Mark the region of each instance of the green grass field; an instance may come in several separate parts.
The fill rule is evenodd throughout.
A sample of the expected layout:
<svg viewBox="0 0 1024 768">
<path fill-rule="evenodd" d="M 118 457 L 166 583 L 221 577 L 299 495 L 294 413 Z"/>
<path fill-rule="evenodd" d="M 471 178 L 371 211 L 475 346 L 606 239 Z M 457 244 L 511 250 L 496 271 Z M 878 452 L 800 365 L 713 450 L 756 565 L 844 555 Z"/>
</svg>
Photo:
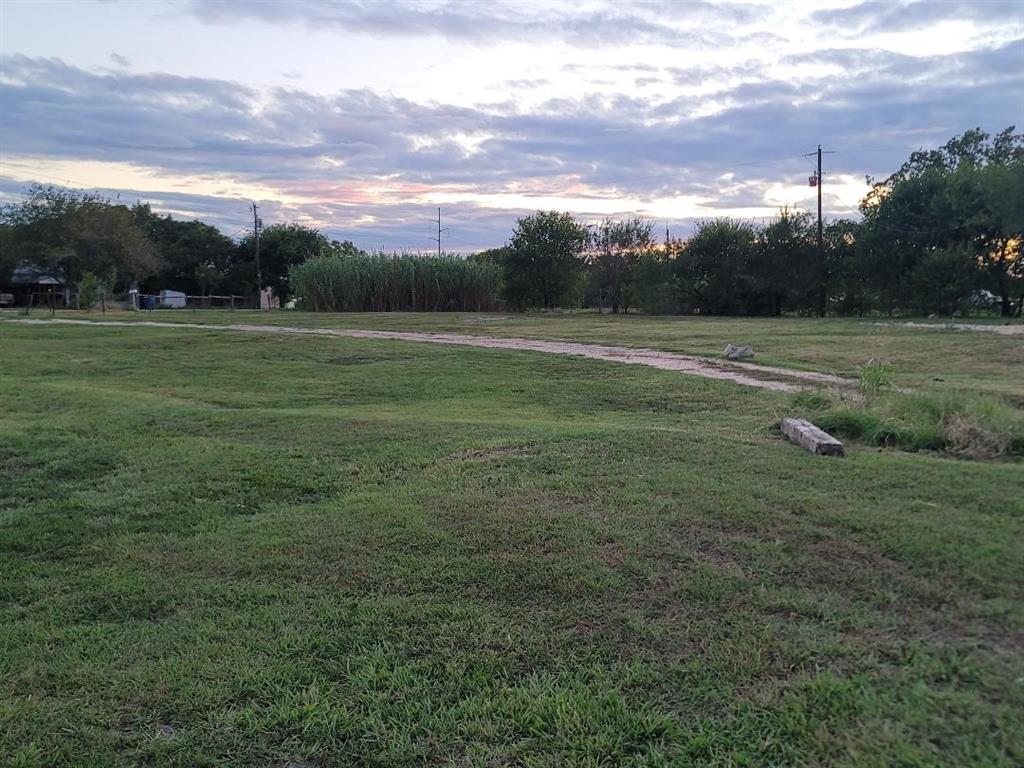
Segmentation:
<svg viewBox="0 0 1024 768">
<path fill-rule="evenodd" d="M 792 396 L 644 368 L 533 353 L 351 339 L 258 335 L 206 330 L 0 324 L 0 754 L 13 765 L 504 766 L 1020 765 L 1024 760 L 1024 471 L 1021 460 L 982 462 L 854 445 L 845 460 L 817 459 L 782 439 L 773 425 L 793 408 Z M 850 374 L 870 356 L 891 360 L 898 383 L 1024 396 L 1024 340 L 986 334 L 888 328 L 853 321 L 390 315 L 234 314 L 234 320 L 566 338 L 718 355 L 727 340 L 754 344 L 759 361 Z M 158 313 L 151 319 L 226 322 L 226 313 Z"/>
<path fill-rule="evenodd" d="M 897 385 L 935 389 L 962 389 L 1008 395 L 1024 402 L 1024 334 L 1010 337 L 989 333 L 947 330 L 942 322 L 924 321 L 936 326 L 936 330 L 905 326 L 880 318 L 865 319 L 739 318 L 662 317 L 597 315 L 592 313 L 543 314 L 383 313 L 336 313 L 174 310 L 169 311 L 100 313 L 58 312 L 56 316 L 81 319 L 229 324 L 256 323 L 294 326 L 437 332 L 589 342 L 660 349 L 671 352 L 719 357 L 727 343 L 752 344 L 756 353 L 755 362 L 797 369 L 829 372 L 855 378 L 859 367 L 872 358 L 890 363 Z M 32 317 L 45 318 L 50 314 L 37 310 Z M 1 316 L 21 317 L 10 311 Z M 1021 327 L 1021 320 L 1006 321 Z"/>
</svg>

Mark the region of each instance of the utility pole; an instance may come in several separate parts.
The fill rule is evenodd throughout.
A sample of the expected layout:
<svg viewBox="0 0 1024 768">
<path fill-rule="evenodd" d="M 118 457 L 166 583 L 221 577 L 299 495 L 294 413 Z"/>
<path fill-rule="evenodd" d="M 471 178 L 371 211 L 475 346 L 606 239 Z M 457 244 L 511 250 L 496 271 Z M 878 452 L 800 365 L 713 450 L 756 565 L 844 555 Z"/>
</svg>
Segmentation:
<svg viewBox="0 0 1024 768">
<path fill-rule="evenodd" d="M 817 214 L 818 218 L 817 225 L 817 238 L 819 250 L 823 255 L 823 244 L 822 198 L 822 152 L 821 145 L 818 143 L 817 152 L 817 166 L 816 175 L 818 180 L 817 189 Z"/>
<path fill-rule="evenodd" d="M 804 156 L 811 156 L 816 155 L 817 163 L 815 174 L 812 178 L 817 189 L 817 242 L 819 257 L 820 280 L 818 302 L 818 316 L 824 316 L 827 306 L 828 279 L 826 258 L 823 239 L 822 186 L 823 188 L 822 155 L 835 153 L 833 151 L 823 150 L 819 143 L 816 152 L 810 153 Z"/>
<path fill-rule="evenodd" d="M 257 309 L 262 309 L 262 277 L 260 259 L 260 241 L 259 234 L 262 222 L 258 215 L 258 208 L 254 201 L 252 207 L 254 222 L 255 256 L 258 289 L 257 304 Z"/>
<path fill-rule="evenodd" d="M 437 233 L 438 233 L 436 238 L 430 238 L 437 242 L 437 253 L 438 257 L 442 256 L 442 233 L 450 230 L 446 227 L 442 229 L 441 222 L 441 209 L 439 206 L 438 211 L 438 215 L 436 220 L 431 220 L 436 222 L 438 227 Z"/>
</svg>

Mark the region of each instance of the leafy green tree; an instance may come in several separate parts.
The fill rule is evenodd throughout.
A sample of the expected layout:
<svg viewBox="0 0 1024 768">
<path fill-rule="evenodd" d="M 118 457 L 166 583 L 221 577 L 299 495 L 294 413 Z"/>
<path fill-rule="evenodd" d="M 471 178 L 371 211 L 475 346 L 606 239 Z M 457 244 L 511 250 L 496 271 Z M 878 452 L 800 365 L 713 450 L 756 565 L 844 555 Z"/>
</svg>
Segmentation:
<svg viewBox="0 0 1024 768">
<path fill-rule="evenodd" d="M 365 252 L 357 247 L 353 242 L 347 240 L 343 241 L 332 241 L 330 248 L 331 255 L 340 256 L 358 256 L 365 255 Z"/>
<path fill-rule="evenodd" d="M 680 308 L 679 291 L 673 269 L 675 256 L 681 248 L 678 240 L 660 247 L 656 246 L 641 251 L 633 269 L 633 278 L 626 290 L 629 305 L 635 306 L 648 314 L 673 314 L 678 312 Z"/>
<path fill-rule="evenodd" d="M 1001 314 L 1006 317 L 1014 313 L 1014 299 L 1016 299 L 1016 312 L 1020 315 L 1024 306 L 1024 160 L 1019 159 L 1003 164 L 990 164 L 979 173 L 982 200 L 972 223 L 982 232 L 979 237 L 980 263 L 984 274 L 983 285 L 999 297 Z"/>
<path fill-rule="evenodd" d="M 750 299 L 755 289 L 752 280 L 750 265 L 757 246 L 757 232 L 751 224 L 733 219 L 721 218 L 697 222 L 695 232 L 687 241 L 675 263 L 677 277 L 682 293 L 684 311 L 716 315 L 732 314 L 737 315 L 747 314 L 750 309 Z"/>
<path fill-rule="evenodd" d="M 469 255 L 467 258 L 472 261 L 483 263 L 488 263 L 503 264 L 508 256 L 508 247 L 500 247 L 498 248 L 487 249 Z"/>
<path fill-rule="evenodd" d="M 831 305 L 837 313 L 845 315 L 854 314 L 862 316 L 876 303 L 870 272 L 867 268 L 866 252 L 860 237 L 860 223 L 847 219 L 837 219 L 824 226 L 823 231 L 827 276 Z"/>
<path fill-rule="evenodd" d="M 945 249 L 936 249 L 923 254 L 916 264 L 913 276 L 914 298 L 917 311 L 925 315 L 934 313 L 946 316 L 951 316 L 965 310 L 969 303 L 972 294 L 977 288 L 980 276 L 973 250 L 962 246 L 956 246 Z"/>
<path fill-rule="evenodd" d="M 100 292 L 100 286 L 99 281 L 96 275 L 90 272 L 85 272 L 78 284 L 78 307 L 90 312 L 99 300 Z"/>
<path fill-rule="evenodd" d="M 784 208 L 774 220 L 757 233 L 755 250 L 748 266 L 751 290 L 746 309 L 747 313 L 779 316 L 784 311 L 805 311 L 815 306 L 821 281 L 815 224 L 808 212 L 791 210 Z"/>
<path fill-rule="evenodd" d="M 108 274 L 113 270 L 130 279 L 144 277 L 156 271 L 160 266 L 159 254 L 128 208 L 110 201 L 97 194 L 51 186 L 34 185 L 28 189 L 22 201 L 5 206 L 0 212 L 0 219 L 12 230 L 12 246 L 19 258 L 37 267 L 55 272 L 71 283 L 79 281 L 85 273 Z"/>
<path fill-rule="evenodd" d="M 860 206 L 864 217 L 862 239 L 879 297 L 889 310 L 916 308 L 924 274 L 933 274 L 942 258 L 949 267 L 952 253 L 971 252 L 971 265 L 982 273 L 982 285 L 999 295 L 1002 314 L 1010 315 L 1020 282 L 1019 244 L 1024 237 L 1024 137 L 1011 126 L 993 137 L 977 128 L 955 137 L 938 149 L 916 152 L 891 176 L 875 185 Z M 945 257 L 934 256 L 936 251 L 945 252 Z M 919 262 L 930 262 L 919 269 Z"/>
<path fill-rule="evenodd" d="M 206 295 L 222 285 L 236 252 L 236 244 L 213 226 L 197 220 L 183 221 L 153 212 L 148 204 L 138 204 L 131 209 L 138 224 L 154 244 L 160 256 L 161 264 L 159 270 L 142 283 L 142 288 L 150 293 L 168 288 L 192 294 Z"/>
<path fill-rule="evenodd" d="M 508 245 L 504 262 L 506 296 L 511 305 L 519 308 L 532 307 L 554 308 L 568 305 L 577 300 L 585 268 L 584 253 L 588 238 L 587 228 L 576 220 L 570 213 L 551 211 L 540 211 L 535 214 L 519 219 Z"/>
<path fill-rule="evenodd" d="M 9 280 L 17 263 L 19 257 L 15 245 L 15 233 L 14 229 L 10 224 L 0 221 L 0 284 L 6 284 Z"/>
<path fill-rule="evenodd" d="M 632 293 L 631 288 L 637 277 L 636 272 L 642 255 L 654 248 L 653 223 L 639 218 L 621 221 L 606 219 L 590 233 L 590 261 L 599 307 L 602 311 L 606 301 L 613 312 L 627 311 Z"/>
<path fill-rule="evenodd" d="M 199 289 L 199 295 L 204 296 L 212 295 L 217 286 L 221 284 L 224 280 L 225 276 L 224 272 L 212 261 L 206 261 L 198 264 L 194 267 L 192 276 Z"/>
</svg>

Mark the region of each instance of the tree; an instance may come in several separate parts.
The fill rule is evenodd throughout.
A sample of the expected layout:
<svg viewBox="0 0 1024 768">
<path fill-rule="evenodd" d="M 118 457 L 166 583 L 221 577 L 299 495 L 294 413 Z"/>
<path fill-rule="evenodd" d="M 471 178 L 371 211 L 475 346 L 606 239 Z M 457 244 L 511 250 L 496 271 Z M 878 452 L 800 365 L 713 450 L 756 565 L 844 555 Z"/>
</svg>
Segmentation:
<svg viewBox="0 0 1024 768">
<path fill-rule="evenodd" d="M 204 296 L 211 295 L 214 288 L 224 280 L 224 274 L 211 260 L 197 264 L 194 268 L 192 277 L 199 288 L 199 295 Z"/>
<path fill-rule="evenodd" d="M 198 220 L 186 221 L 175 220 L 168 216 L 153 213 L 149 205 L 139 203 L 131 209 L 138 224 L 154 244 L 160 256 L 161 268 L 142 284 L 143 289 L 150 292 L 170 288 L 188 293 L 205 295 L 224 283 L 227 272 L 235 256 L 236 244 L 216 228 Z"/>
<path fill-rule="evenodd" d="M 602 311 L 606 299 L 614 313 L 618 313 L 620 308 L 627 312 L 632 293 L 631 288 L 636 278 L 636 271 L 643 255 L 654 248 L 653 223 L 639 218 L 622 221 L 606 219 L 591 232 L 590 242 L 591 256 L 591 267 L 595 280 L 599 306 Z"/>
<path fill-rule="evenodd" d="M 97 194 L 51 186 L 30 186 L 23 201 L 3 207 L 0 218 L 12 230 L 12 246 L 19 258 L 39 268 L 54 272 L 69 282 L 77 282 L 87 273 L 108 274 L 113 271 L 128 278 L 140 278 L 153 273 L 160 265 L 158 252 L 128 208 L 110 201 Z"/>
<path fill-rule="evenodd" d="M 870 272 L 867 268 L 866 253 L 860 234 L 861 227 L 859 223 L 848 219 L 837 219 L 827 224 L 823 229 L 823 235 L 828 283 L 832 305 L 839 314 L 857 314 L 861 316 L 871 308 L 875 301 Z"/>
<path fill-rule="evenodd" d="M 752 290 L 747 311 L 752 314 L 781 315 L 783 311 L 802 311 L 814 307 L 820 287 L 818 278 L 820 270 L 814 222 L 807 211 L 792 211 L 784 207 L 776 218 L 757 233 L 757 244 L 748 267 Z"/>
<path fill-rule="evenodd" d="M 570 304 L 576 300 L 585 268 L 583 254 L 588 238 L 587 228 L 581 224 L 569 213 L 553 211 L 540 211 L 533 215 L 519 219 L 509 243 L 504 262 L 506 297 L 512 305 L 521 308 L 530 306 L 550 309 Z"/>
<path fill-rule="evenodd" d="M 483 263 L 492 263 L 502 265 L 508 257 L 508 247 L 503 247 L 488 249 L 471 254 L 467 258 L 472 261 Z"/>
<path fill-rule="evenodd" d="M 875 185 L 860 206 L 864 217 L 863 238 L 880 298 L 889 309 L 915 308 L 923 274 L 934 274 L 940 263 L 950 266 L 954 260 L 950 253 L 970 253 L 972 268 L 983 272 L 983 285 L 999 295 L 1002 314 L 1012 314 L 1014 295 L 1020 291 L 1019 244 L 1024 237 L 1024 137 L 1011 126 L 993 137 L 979 128 L 968 131 L 935 150 L 914 152 L 898 171 Z"/>
<path fill-rule="evenodd" d="M 0 284 L 5 284 L 9 281 L 14 269 L 17 265 L 18 255 L 15 244 L 15 233 L 14 229 L 10 224 L 0 221 Z"/>
<path fill-rule="evenodd" d="M 87 311 L 91 311 L 99 299 L 100 292 L 99 281 L 95 274 L 89 272 L 85 272 L 78 284 L 78 307 Z"/>
<path fill-rule="evenodd" d="M 293 223 L 271 225 L 260 232 L 260 263 L 264 287 L 271 287 L 276 295 L 283 301 L 290 297 L 291 293 L 288 281 L 288 272 L 291 266 L 300 264 L 309 258 L 332 253 L 332 243 L 323 233 L 316 229 Z M 255 238 L 250 234 L 238 244 L 236 261 L 232 273 L 238 279 L 251 279 L 247 293 L 255 293 L 256 288 L 255 249 Z"/>
<path fill-rule="evenodd" d="M 352 241 L 347 240 L 339 242 L 339 241 L 331 241 L 330 250 L 331 255 L 340 256 L 356 256 L 365 255 L 365 252 L 357 247 Z"/>
<path fill-rule="evenodd" d="M 747 314 L 750 310 L 750 298 L 754 290 L 750 268 L 750 263 L 756 248 L 757 232 L 751 224 L 728 218 L 699 221 L 694 232 L 686 242 L 675 263 L 677 276 L 683 299 L 683 309 L 704 314 Z"/>
<path fill-rule="evenodd" d="M 649 314 L 672 314 L 678 312 L 680 308 L 679 290 L 673 270 L 675 256 L 682 248 L 679 240 L 667 242 L 663 247 L 654 246 L 641 252 L 633 269 L 633 278 L 627 288 L 628 304 L 634 306 Z"/>
<path fill-rule="evenodd" d="M 1002 164 L 990 164 L 978 174 L 981 187 L 982 203 L 978 208 L 973 224 L 980 230 L 980 262 L 984 274 L 983 285 L 999 297 L 1001 315 L 1008 316 L 1014 313 L 1013 299 L 1017 299 L 1016 313 L 1020 314 L 1024 305 L 1024 161 Z"/>
<path fill-rule="evenodd" d="M 961 246 L 929 251 L 921 257 L 915 266 L 913 277 L 914 297 L 917 311 L 924 315 L 935 313 L 946 316 L 951 316 L 965 309 L 978 284 L 979 274 L 975 257 L 971 249 Z"/>
</svg>

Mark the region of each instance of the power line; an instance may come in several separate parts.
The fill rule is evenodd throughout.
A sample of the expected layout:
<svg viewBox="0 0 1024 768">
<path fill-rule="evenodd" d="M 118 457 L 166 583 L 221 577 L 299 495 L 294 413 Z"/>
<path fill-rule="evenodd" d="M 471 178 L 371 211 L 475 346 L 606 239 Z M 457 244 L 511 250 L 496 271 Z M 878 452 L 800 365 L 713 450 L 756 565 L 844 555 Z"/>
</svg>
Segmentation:
<svg viewBox="0 0 1024 768">
<path fill-rule="evenodd" d="M 94 189 L 115 189 L 111 187 L 103 187 L 92 185 L 66 178 L 62 178 L 46 174 L 33 170 L 25 170 L 24 166 L 0 161 L 0 165 L 8 168 L 12 170 L 21 172 L 34 177 L 40 177 L 48 180 L 60 182 L 63 185 L 73 185 L 83 187 L 90 187 Z"/>
</svg>

